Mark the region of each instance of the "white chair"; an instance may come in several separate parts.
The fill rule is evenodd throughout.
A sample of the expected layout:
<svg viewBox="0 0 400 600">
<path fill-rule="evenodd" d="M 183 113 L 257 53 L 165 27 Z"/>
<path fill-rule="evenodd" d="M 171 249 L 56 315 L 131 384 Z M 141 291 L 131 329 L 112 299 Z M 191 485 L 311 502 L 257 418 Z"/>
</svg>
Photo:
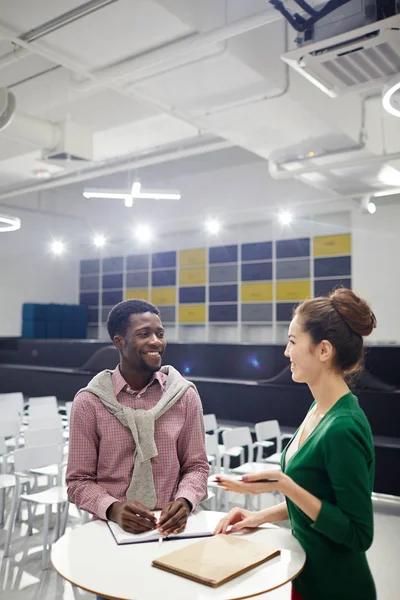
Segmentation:
<svg viewBox="0 0 400 600">
<path fill-rule="evenodd" d="M 203 416 L 204 428 L 206 433 L 216 436 L 218 441 L 219 434 L 230 428 L 225 427 L 219 427 L 217 423 L 216 414 L 205 414 Z M 223 444 L 218 444 L 218 454 L 215 455 L 216 461 L 220 460 L 221 455 L 224 453 L 224 448 Z"/>
<path fill-rule="evenodd" d="M 9 556 L 12 535 L 15 525 L 19 502 L 26 501 L 28 506 L 29 524 L 28 534 L 32 535 L 32 515 L 31 504 L 41 504 L 45 506 L 44 521 L 44 538 L 42 558 L 42 569 L 47 568 L 48 554 L 50 547 L 49 539 L 50 517 L 53 504 L 58 506 L 56 533 L 56 539 L 65 532 L 68 510 L 68 501 L 66 487 L 59 485 L 38 493 L 26 494 L 21 494 L 21 486 L 24 478 L 29 477 L 30 470 L 54 464 L 61 465 L 62 461 L 62 449 L 60 445 L 51 445 L 17 449 L 14 453 L 15 475 L 16 480 L 12 499 L 9 523 L 5 542 L 4 557 Z M 63 512 L 62 518 L 60 514 L 60 508 Z"/>
<path fill-rule="evenodd" d="M 33 406 L 43 406 L 56 405 L 57 407 L 57 400 L 56 396 L 43 396 L 41 397 L 29 397 L 28 401 L 29 403 L 30 408 Z"/>
<path fill-rule="evenodd" d="M 52 417 L 59 414 L 58 406 L 53 404 L 45 405 L 32 406 L 29 408 L 28 419 L 28 424 L 30 419 L 32 419 Z"/>
<path fill-rule="evenodd" d="M 61 428 L 47 429 L 33 429 L 28 428 L 25 432 L 24 436 L 25 438 L 25 447 L 60 445 L 64 444 L 63 432 Z M 40 476 L 46 476 L 48 480 L 48 486 L 55 485 L 55 480 L 59 475 L 59 464 L 48 465 L 43 467 L 31 469 L 30 472 L 34 474 L 35 478 L 35 490 L 37 487 L 37 478 Z M 63 459 L 63 464 L 64 466 L 65 459 Z"/>
<path fill-rule="evenodd" d="M 282 441 L 286 439 L 291 439 L 292 435 L 288 434 L 282 434 L 280 428 L 278 420 L 270 420 L 268 421 L 260 422 L 255 425 L 257 452 L 257 462 L 263 462 L 271 464 L 280 465 L 282 450 Z M 263 448 L 268 447 L 266 444 L 272 445 L 271 440 L 274 440 L 276 445 L 276 452 L 266 458 L 262 458 L 262 452 Z"/>
<path fill-rule="evenodd" d="M 19 445 L 20 429 L 20 424 L 18 419 L 18 415 L 14 414 L 14 418 L 9 420 L 7 415 L 7 420 L 2 420 L 2 417 L 0 417 L 0 437 L 5 438 L 5 444 L 9 451 Z"/>
<path fill-rule="evenodd" d="M 63 428 L 61 416 L 59 414 L 55 414 L 50 416 L 39 418 L 40 417 L 29 418 L 29 429 L 33 430 L 34 429 L 53 429 L 57 428 L 61 429 Z"/>
<path fill-rule="evenodd" d="M 17 408 L 18 412 L 22 415 L 24 406 L 24 401 L 22 392 L 16 392 L 12 393 L 6 393 L 0 394 L 0 409 L 3 414 L 3 408 L 6 404 L 13 405 Z"/>
</svg>

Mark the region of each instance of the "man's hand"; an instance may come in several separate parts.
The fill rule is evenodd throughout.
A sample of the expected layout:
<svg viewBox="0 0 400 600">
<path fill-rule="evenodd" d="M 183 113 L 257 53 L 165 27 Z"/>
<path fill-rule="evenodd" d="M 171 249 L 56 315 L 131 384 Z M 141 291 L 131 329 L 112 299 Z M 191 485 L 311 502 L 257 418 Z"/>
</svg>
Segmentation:
<svg viewBox="0 0 400 600">
<path fill-rule="evenodd" d="M 167 536 L 173 533 L 181 533 L 185 528 L 187 520 L 192 508 L 188 500 L 179 497 L 177 500 L 168 503 L 163 507 L 157 527 L 162 535 Z"/>
<path fill-rule="evenodd" d="M 114 502 L 109 508 L 107 512 L 107 518 L 110 520 L 115 522 L 125 531 L 136 534 L 155 529 L 156 525 L 156 519 L 154 513 L 149 510 L 145 505 L 138 501 L 131 502 Z"/>
</svg>

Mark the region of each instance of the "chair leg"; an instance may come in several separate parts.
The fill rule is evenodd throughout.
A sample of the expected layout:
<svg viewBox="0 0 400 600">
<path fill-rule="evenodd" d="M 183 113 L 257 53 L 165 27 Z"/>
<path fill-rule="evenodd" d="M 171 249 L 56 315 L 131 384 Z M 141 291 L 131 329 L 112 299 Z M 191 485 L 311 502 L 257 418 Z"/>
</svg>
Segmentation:
<svg viewBox="0 0 400 600">
<path fill-rule="evenodd" d="M 42 570 L 46 569 L 48 565 L 48 552 L 49 538 L 49 534 L 50 514 L 52 507 L 51 505 L 45 505 L 44 522 L 44 538 L 43 542 L 42 563 Z"/>
<path fill-rule="evenodd" d="M 0 525 L 1 527 L 4 525 L 4 521 L 5 501 L 5 492 L 6 492 L 5 488 L 1 488 L 3 489 L 0 489 Z"/>
<path fill-rule="evenodd" d="M 33 522 L 32 507 L 31 502 L 27 501 L 28 522 L 28 536 L 31 536 L 33 533 Z"/>
<path fill-rule="evenodd" d="M 20 495 L 20 490 L 21 488 L 19 479 L 18 478 L 13 491 L 13 495 L 11 504 L 9 525 L 8 528 L 5 541 L 4 553 L 4 557 L 8 557 L 9 555 L 12 534 L 15 526 L 17 511 L 18 500 Z"/>
<path fill-rule="evenodd" d="M 63 536 L 65 533 L 68 520 L 69 512 L 69 501 L 65 502 L 62 514 L 61 521 L 61 527 L 60 536 Z"/>
</svg>

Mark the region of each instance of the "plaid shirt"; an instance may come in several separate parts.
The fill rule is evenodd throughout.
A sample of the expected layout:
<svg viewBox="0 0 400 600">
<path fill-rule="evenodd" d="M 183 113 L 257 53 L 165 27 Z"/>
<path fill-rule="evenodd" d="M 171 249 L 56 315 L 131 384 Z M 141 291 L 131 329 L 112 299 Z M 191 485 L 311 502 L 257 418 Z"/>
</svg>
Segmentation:
<svg viewBox="0 0 400 600">
<path fill-rule="evenodd" d="M 126 491 L 131 481 L 135 443 L 129 429 L 120 423 L 93 393 L 81 392 L 74 399 L 71 415 L 68 464 L 66 477 L 69 497 L 76 505 L 102 519 L 106 519 L 106 511 L 114 501 L 126 501 Z M 155 440 L 159 455 L 152 459 L 152 468 L 158 508 L 162 508 L 164 504 L 181 497 L 190 501 L 194 508 L 207 494 L 207 480 L 209 469 L 205 447 L 205 440 L 201 400 L 194 388 L 189 388 L 178 402 L 155 421 Z M 118 366 L 111 375 L 115 394 L 121 404 L 137 409 L 151 409 L 159 402 L 164 390 L 166 375 L 157 371 L 147 386 L 139 391 L 132 390 L 123 378 Z"/>
</svg>

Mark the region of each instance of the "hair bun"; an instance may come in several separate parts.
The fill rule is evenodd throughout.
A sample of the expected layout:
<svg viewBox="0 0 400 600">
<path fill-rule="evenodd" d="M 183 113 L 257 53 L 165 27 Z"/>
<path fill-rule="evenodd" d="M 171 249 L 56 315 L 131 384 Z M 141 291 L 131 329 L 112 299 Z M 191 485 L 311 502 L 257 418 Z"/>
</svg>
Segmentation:
<svg viewBox="0 0 400 600">
<path fill-rule="evenodd" d="M 338 288 L 331 293 L 329 297 L 333 306 L 341 316 L 348 326 L 357 334 L 361 336 L 368 336 L 373 330 L 377 324 L 375 315 L 369 306 L 367 302 L 348 289 L 344 288 Z"/>
</svg>

